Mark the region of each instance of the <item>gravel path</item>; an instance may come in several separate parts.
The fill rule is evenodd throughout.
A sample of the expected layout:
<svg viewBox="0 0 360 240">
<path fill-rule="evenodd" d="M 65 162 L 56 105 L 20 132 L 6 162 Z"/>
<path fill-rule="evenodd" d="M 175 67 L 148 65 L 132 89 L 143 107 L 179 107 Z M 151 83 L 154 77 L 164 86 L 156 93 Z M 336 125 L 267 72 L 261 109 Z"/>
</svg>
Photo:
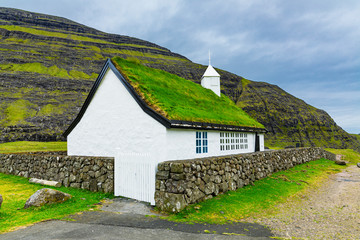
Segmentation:
<svg viewBox="0 0 360 240">
<path fill-rule="evenodd" d="M 291 202 L 280 205 L 281 212 L 270 218 L 257 219 L 255 222 L 269 226 L 275 236 L 282 237 L 286 239 L 337 239 L 341 240 L 348 239 L 360 239 L 360 169 L 356 166 L 350 166 L 343 171 L 330 177 L 328 182 L 305 197 L 297 203 Z"/>
</svg>

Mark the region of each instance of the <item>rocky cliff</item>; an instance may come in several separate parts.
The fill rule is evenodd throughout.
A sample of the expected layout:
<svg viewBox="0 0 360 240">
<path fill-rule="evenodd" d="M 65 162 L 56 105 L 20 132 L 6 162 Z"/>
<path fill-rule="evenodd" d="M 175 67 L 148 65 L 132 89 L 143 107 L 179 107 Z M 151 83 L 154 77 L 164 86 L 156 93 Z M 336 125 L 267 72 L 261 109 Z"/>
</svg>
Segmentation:
<svg viewBox="0 0 360 240">
<path fill-rule="evenodd" d="M 185 57 L 153 43 L 139 39 L 126 36 L 105 33 L 69 20 L 64 18 L 0 7 L 0 142 L 23 140 L 54 140 L 62 138 L 61 134 L 76 116 L 106 58 L 116 56 L 135 59 L 147 66 L 162 69 L 198 83 L 206 67 L 192 62 Z M 217 69 L 221 75 L 222 85 L 222 92 L 227 95 L 253 117 L 266 126 L 269 131 L 266 137 L 267 146 L 289 146 L 300 143 L 306 146 L 322 146 L 360 149 L 360 144 L 356 137 L 348 134 L 337 125 L 326 112 L 315 108 L 292 96 L 276 86 L 267 83 L 251 81 L 231 73 Z"/>
</svg>

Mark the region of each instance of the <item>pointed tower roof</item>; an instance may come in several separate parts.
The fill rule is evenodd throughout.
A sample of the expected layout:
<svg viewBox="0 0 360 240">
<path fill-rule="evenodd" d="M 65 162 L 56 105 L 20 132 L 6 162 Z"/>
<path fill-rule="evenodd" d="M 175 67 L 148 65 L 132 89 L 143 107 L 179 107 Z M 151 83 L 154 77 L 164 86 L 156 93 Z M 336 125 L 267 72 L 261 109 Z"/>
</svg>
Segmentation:
<svg viewBox="0 0 360 240">
<path fill-rule="evenodd" d="M 204 74 L 203 73 L 203 77 L 207 76 L 208 77 L 220 77 L 219 73 L 210 65 L 209 65 L 206 70 Z"/>
<path fill-rule="evenodd" d="M 211 65 L 211 58 L 210 49 L 209 51 L 209 63 L 208 67 L 202 77 L 202 78 L 205 77 L 220 77 L 220 76 L 217 72 Z"/>
</svg>

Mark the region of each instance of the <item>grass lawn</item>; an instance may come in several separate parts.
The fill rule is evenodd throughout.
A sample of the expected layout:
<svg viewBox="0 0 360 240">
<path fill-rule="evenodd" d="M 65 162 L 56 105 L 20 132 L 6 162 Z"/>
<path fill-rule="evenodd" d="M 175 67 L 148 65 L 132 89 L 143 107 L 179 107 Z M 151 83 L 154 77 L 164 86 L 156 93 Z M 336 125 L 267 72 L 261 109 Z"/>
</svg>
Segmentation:
<svg viewBox="0 0 360 240">
<path fill-rule="evenodd" d="M 94 204 L 99 202 L 105 198 L 112 198 L 113 194 L 95 193 L 89 191 L 71 188 L 67 188 L 63 187 L 59 188 L 53 188 L 70 194 L 74 197 L 63 203 L 50 205 L 37 208 L 33 207 L 27 209 L 23 209 L 26 200 L 34 193 L 38 190 L 45 187 L 41 185 L 28 183 L 28 179 L 21 177 L 10 175 L 0 173 L 0 193 L 3 197 L 3 203 L 0 209 L 0 234 L 6 232 L 13 230 L 21 226 L 29 225 L 41 221 L 51 219 L 60 219 L 70 214 L 73 214 L 82 211 L 96 208 Z"/>
<path fill-rule="evenodd" d="M 32 152 L 59 151 L 67 151 L 67 143 L 65 142 L 42 142 L 24 141 L 21 141 L 17 142 L 12 142 L 4 143 L 0 144 L 0 153 L 13 153 L 28 152 Z"/>
<path fill-rule="evenodd" d="M 255 182 L 253 186 L 247 186 L 240 189 L 223 194 L 201 203 L 189 206 L 180 213 L 171 215 L 165 218 L 170 220 L 184 222 L 201 222 L 222 224 L 234 221 L 240 221 L 247 218 L 256 218 L 260 216 L 268 216 L 277 212 L 277 205 L 286 201 L 295 201 L 300 198 L 307 192 L 321 185 L 331 174 L 339 172 L 347 166 L 338 166 L 332 161 L 324 159 L 309 162 L 295 167 L 286 171 L 282 171 L 275 173 L 268 177 Z M 356 157 L 360 162 L 360 154 L 355 152 Z M 354 154 L 350 151 L 343 151 L 348 155 Z"/>
</svg>

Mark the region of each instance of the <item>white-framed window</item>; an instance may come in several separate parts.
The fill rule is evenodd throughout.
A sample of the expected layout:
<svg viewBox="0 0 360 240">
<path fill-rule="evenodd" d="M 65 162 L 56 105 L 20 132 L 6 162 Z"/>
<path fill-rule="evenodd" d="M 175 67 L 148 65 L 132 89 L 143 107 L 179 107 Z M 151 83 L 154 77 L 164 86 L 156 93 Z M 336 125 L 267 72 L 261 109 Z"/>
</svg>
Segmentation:
<svg viewBox="0 0 360 240">
<path fill-rule="evenodd" d="M 208 143 L 207 132 L 196 132 L 196 152 L 197 154 L 202 153 L 208 153 Z"/>
<path fill-rule="evenodd" d="M 229 132 L 220 132 L 220 151 L 238 150 L 241 149 L 248 149 L 248 137 L 247 133 Z"/>
</svg>

